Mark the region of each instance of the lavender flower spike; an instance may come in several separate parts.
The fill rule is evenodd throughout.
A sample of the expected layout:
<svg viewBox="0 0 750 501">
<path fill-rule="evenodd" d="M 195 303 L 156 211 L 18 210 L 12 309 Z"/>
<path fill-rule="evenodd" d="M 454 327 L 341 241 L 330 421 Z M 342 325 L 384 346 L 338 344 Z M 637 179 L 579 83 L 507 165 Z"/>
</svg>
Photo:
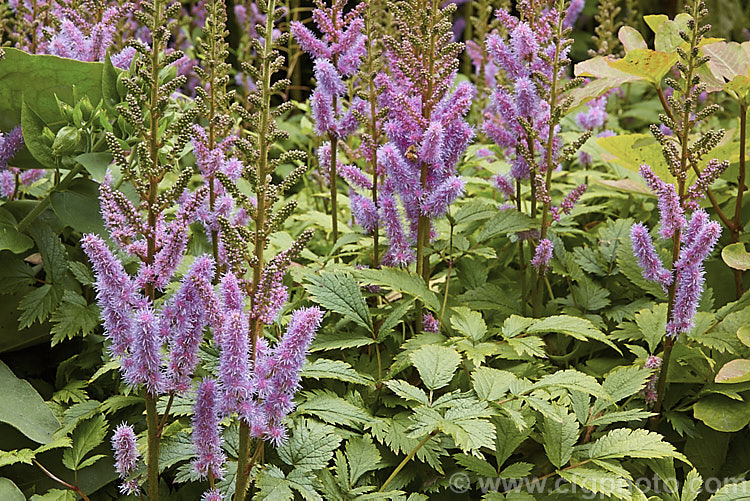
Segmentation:
<svg viewBox="0 0 750 501">
<path fill-rule="evenodd" d="M 637 223 L 632 226 L 630 235 L 634 253 L 642 270 L 643 276 L 645 279 L 658 282 L 665 290 L 672 282 L 672 273 L 664 267 L 656 252 L 653 242 L 647 228 L 641 223 Z"/>
<path fill-rule="evenodd" d="M 652 170 L 648 165 L 642 164 L 639 170 L 640 175 L 643 177 L 650 189 L 656 193 L 658 200 L 658 206 L 661 218 L 661 224 L 660 233 L 663 238 L 671 238 L 679 231 L 685 227 L 686 223 L 685 215 L 674 185 L 662 181 Z"/>
<path fill-rule="evenodd" d="M 534 256 L 531 261 L 532 266 L 540 272 L 540 274 L 545 274 L 548 268 L 548 265 L 553 253 L 553 245 L 551 241 L 547 239 L 541 239 L 537 247 Z"/>
<path fill-rule="evenodd" d="M 223 496 L 219 490 L 215 488 L 213 488 L 204 493 L 200 501 L 221 501 L 224 499 Z"/>
<path fill-rule="evenodd" d="M 206 377 L 199 385 L 194 408 L 195 412 L 192 422 L 193 428 L 193 441 L 197 457 L 193 462 L 193 469 L 204 479 L 210 474 L 217 478 L 222 478 L 224 471 L 223 467 L 226 459 L 222 449 L 222 440 L 220 434 L 220 423 L 218 414 L 217 395 L 217 383 Z"/>
<path fill-rule="evenodd" d="M 123 482 L 120 487 L 121 494 L 133 494 L 138 492 L 139 488 L 137 479 L 127 479 L 136 469 L 140 455 L 137 449 L 137 440 L 132 426 L 122 423 L 116 428 L 111 440 L 112 446 L 114 450 L 115 462 L 115 468 L 120 477 Z"/>
<path fill-rule="evenodd" d="M 141 384 L 145 385 L 146 391 L 152 395 L 159 395 L 165 388 L 165 382 L 162 365 L 161 343 L 159 329 L 159 320 L 155 315 L 151 307 L 145 305 L 136 311 L 133 326 L 131 356 L 123 360 L 124 378 L 129 385 L 134 386 Z"/>
</svg>

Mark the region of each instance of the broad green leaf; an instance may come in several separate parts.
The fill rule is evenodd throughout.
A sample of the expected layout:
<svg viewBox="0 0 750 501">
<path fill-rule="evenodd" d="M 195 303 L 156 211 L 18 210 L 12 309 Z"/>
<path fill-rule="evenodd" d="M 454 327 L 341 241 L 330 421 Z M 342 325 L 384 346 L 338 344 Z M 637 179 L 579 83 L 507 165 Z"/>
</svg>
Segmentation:
<svg viewBox="0 0 750 501">
<path fill-rule="evenodd" d="M 517 379 L 515 375 L 509 372 L 487 367 L 481 367 L 472 372 L 472 377 L 473 387 L 477 395 L 481 400 L 496 401 L 501 399 L 507 394 L 511 383 Z"/>
<path fill-rule="evenodd" d="M 427 394 L 422 390 L 402 380 L 385 381 L 386 386 L 397 395 L 405 400 L 418 402 L 424 405 L 429 405 L 429 400 Z"/>
<path fill-rule="evenodd" d="M 454 349 L 440 346 L 426 345 L 410 354 L 410 358 L 414 366 L 417 370 L 423 382 L 428 389 L 433 390 L 439 389 L 449 384 L 461 360 L 460 356 Z"/>
<path fill-rule="evenodd" d="M 77 497 L 73 490 L 67 489 L 51 489 L 42 495 L 36 494 L 29 498 L 29 501 L 76 501 Z"/>
<path fill-rule="evenodd" d="M 651 370 L 639 367 L 626 366 L 614 369 L 606 376 L 602 384 L 603 389 L 611 396 L 611 401 L 597 401 L 592 414 L 595 414 L 607 407 L 612 403 L 616 403 L 639 392 L 645 385 L 651 374 Z"/>
<path fill-rule="evenodd" d="M 737 336 L 744 345 L 750 347 L 750 325 L 745 325 L 740 327 L 737 331 Z"/>
<path fill-rule="evenodd" d="M 725 364 L 718 372 L 715 377 L 715 382 L 720 383 L 738 383 L 748 381 L 750 381 L 750 360 L 746 359 L 735 359 Z"/>
<path fill-rule="evenodd" d="M 487 222 L 477 238 L 477 242 L 483 242 L 497 236 L 524 231 L 534 228 L 535 222 L 527 215 L 519 212 L 515 209 L 506 209 L 497 213 L 494 217 Z"/>
<path fill-rule="evenodd" d="M 636 29 L 629 26 L 622 26 L 618 32 L 618 38 L 622 44 L 626 53 L 636 49 L 643 49 L 647 48 L 647 45 L 641 34 Z"/>
<path fill-rule="evenodd" d="M 342 440 L 333 427 L 310 420 L 304 420 L 302 424 L 294 428 L 292 435 L 282 446 L 277 449 L 280 458 L 287 464 L 296 468 L 301 468 L 307 470 L 314 470 L 325 468 L 333 456 L 333 452 L 337 449 Z"/>
<path fill-rule="evenodd" d="M 373 382 L 373 379 L 356 371 L 350 364 L 341 360 L 317 359 L 311 362 L 308 360 L 303 367 L 301 373 L 301 377 L 316 379 L 334 379 L 351 383 L 358 384 L 367 385 Z"/>
<path fill-rule="evenodd" d="M 746 481 L 738 483 L 726 485 L 717 491 L 708 501 L 746 501 L 750 499 L 750 481 Z"/>
<path fill-rule="evenodd" d="M 543 424 L 542 436 L 544 448 L 550 461 L 555 467 L 560 468 L 567 464 L 570 459 L 574 449 L 574 446 L 578 439 L 578 435 L 579 427 L 578 423 L 573 415 L 561 413 L 559 416 L 561 421 L 551 419 L 545 416 Z"/>
<path fill-rule="evenodd" d="M 504 321 L 502 328 L 502 335 L 506 338 L 512 338 L 524 332 L 533 324 L 535 320 L 531 318 L 527 318 L 516 315 L 512 315 Z"/>
<path fill-rule="evenodd" d="M 90 153 L 84 153 L 76 157 L 75 160 L 84 167 L 84 168 L 97 183 L 103 183 L 105 178 L 106 173 L 113 161 L 113 157 L 111 153 L 107 152 L 94 152 Z"/>
<path fill-rule="evenodd" d="M 496 429 L 496 450 L 495 455 L 499 466 L 502 465 L 530 435 L 534 430 L 534 426 L 535 419 L 533 411 L 526 409 L 526 414 L 519 414 L 521 427 L 510 417 L 504 416 L 493 416 L 492 421 Z"/>
<path fill-rule="evenodd" d="M 640 77 L 654 85 L 659 85 L 661 81 L 677 61 L 678 58 L 676 54 L 655 51 L 644 48 L 639 48 L 628 52 L 623 59 L 612 61 L 607 61 L 609 65 L 620 71 Z"/>
<path fill-rule="evenodd" d="M 20 489 L 16 486 L 14 482 L 9 479 L 4 477 L 0 477 L 0 499 L 3 499 L 5 501 L 26 501 L 26 498 Z"/>
<path fill-rule="evenodd" d="M 23 252 L 33 247 L 34 244 L 31 238 L 15 229 L 14 225 L 4 224 L 0 224 L 0 250 L 8 250 L 16 254 Z"/>
<path fill-rule="evenodd" d="M 6 47 L 4 60 L 0 69 L 0 129 L 8 130 L 21 122 L 21 106 L 23 97 L 28 103 L 32 103 L 43 120 L 51 122 L 59 119 L 59 111 L 56 98 L 69 103 L 73 103 L 73 85 L 77 90 L 79 95 L 86 95 L 92 103 L 97 103 L 101 98 L 101 75 L 104 64 L 96 62 L 85 62 L 49 55 L 32 55 L 18 49 Z M 27 76 L 34 74 L 34 79 Z"/>
<path fill-rule="evenodd" d="M 66 449 L 63 454 L 63 464 L 68 468 L 72 470 L 78 470 L 93 463 L 85 461 L 86 456 L 96 447 L 103 442 L 108 430 L 106 419 L 103 414 L 98 414 L 94 418 L 82 421 L 77 425 L 72 434 L 72 448 Z"/>
<path fill-rule="evenodd" d="M 369 422 L 373 419 L 362 409 L 345 400 L 334 393 L 326 390 L 316 390 L 308 392 L 302 392 L 300 395 L 302 403 L 298 407 L 298 413 L 306 415 L 311 415 L 328 423 L 335 424 L 341 424 L 349 426 Z"/>
<path fill-rule="evenodd" d="M 391 290 L 401 292 L 410 295 L 423 302 L 424 305 L 433 312 L 439 312 L 441 308 L 441 304 L 436 294 L 428 288 L 423 279 L 415 273 L 410 272 L 396 268 L 387 267 L 379 270 L 367 269 L 358 270 L 353 274 L 364 282 L 364 283 L 383 286 Z"/>
<path fill-rule="evenodd" d="M 731 81 L 724 85 L 724 90 L 738 100 L 742 105 L 747 106 L 750 102 L 750 78 L 744 75 L 740 75 L 733 78 Z"/>
<path fill-rule="evenodd" d="M 596 56 L 576 64 L 574 70 L 576 76 L 594 78 L 584 86 L 575 88 L 570 91 L 570 96 L 573 100 L 572 107 L 576 107 L 590 100 L 600 96 L 609 90 L 620 87 L 627 83 L 637 81 L 642 78 L 622 71 L 612 67 L 609 63 L 614 60 L 611 56 Z"/>
<path fill-rule="evenodd" d="M 701 421 L 711 428 L 718 431 L 725 432 L 733 432 L 738 431 L 747 426 L 750 421 L 750 402 L 740 401 L 718 394 L 711 394 L 703 397 L 693 405 L 693 413 L 695 418 Z"/>
<path fill-rule="evenodd" d="M 473 311 L 466 307 L 461 306 L 453 309 L 453 314 L 450 318 L 451 325 L 454 329 L 475 341 L 481 340 L 487 332 L 487 327 L 480 312 Z"/>
<path fill-rule="evenodd" d="M 503 469 L 498 475 L 501 478 L 505 478 L 516 479 L 528 477 L 535 465 L 529 463 L 521 462 L 517 462 L 519 463 L 514 463 Z"/>
<path fill-rule="evenodd" d="M 616 411 L 607 413 L 598 417 L 593 418 L 586 422 L 587 426 L 604 426 L 618 422 L 630 422 L 643 420 L 653 415 L 653 413 L 637 409 L 632 409 L 624 411 Z"/>
<path fill-rule="evenodd" d="M 449 408 L 440 424 L 440 429 L 452 437 L 456 445 L 464 452 L 477 451 L 484 447 L 494 451 L 495 445 L 495 428 L 492 423 L 484 419 L 492 414 L 485 402 L 473 401 L 464 401 Z"/>
<path fill-rule="evenodd" d="M 362 332 L 358 333 L 354 333 L 347 331 L 337 330 L 332 332 L 323 332 L 316 337 L 311 344 L 310 351 L 315 352 L 325 350 L 329 350 L 353 348 L 370 345 L 376 343 L 372 337 L 364 335 Z"/>
<path fill-rule="evenodd" d="M 593 339 L 606 344 L 616 350 L 621 351 L 608 338 L 587 319 L 563 315 L 556 315 L 535 321 L 527 330 L 528 333 L 561 333 L 583 341 L 589 339 Z"/>
<path fill-rule="evenodd" d="M 722 80 L 731 81 L 738 76 L 747 76 L 750 69 L 750 52 L 744 50 L 744 47 L 750 47 L 750 44 L 746 42 L 742 44 L 735 42 L 729 42 L 722 41 L 710 44 L 702 47 L 703 53 L 711 58 L 706 64 L 713 74 L 713 75 Z"/>
<path fill-rule="evenodd" d="M 588 457 L 592 459 L 620 459 L 625 457 L 638 458 L 646 458 L 683 457 L 680 453 L 676 451 L 673 445 L 665 441 L 661 435 L 644 429 L 637 429 L 619 428 L 611 431 L 594 442 L 586 452 Z"/>
<path fill-rule="evenodd" d="M 41 397 L 27 381 L 17 378 L 4 363 L 0 361 L 0 406 L 0 421 L 9 424 L 30 439 L 38 443 L 45 444 L 52 441 L 53 434 L 59 428 L 60 424 L 44 402 Z"/>
<path fill-rule="evenodd" d="M 43 131 L 46 125 L 42 119 L 30 105 L 28 101 L 24 99 L 22 103 L 20 121 L 24 138 L 24 146 L 39 166 L 51 169 L 56 167 L 56 161 L 50 145 L 46 144 L 43 135 Z M 13 163 L 19 163 L 17 160 Z"/>
<path fill-rule="evenodd" d="M 0 252 L 0 280 L 4 286 L 0 290 L 0 294 L 5 295 L 14 294 L 23 290 L 28 290 L 28 287 L 34 283 L 34 278 L 35 274 L 33 268 L 26 263 L 21 257 L 15 256 L 9 252 Z"/>
<path fill-rule="evenodd" d="M 365 474 L 378 469 L 380 465 L 381 456 L 377 448 L 373 443 L 371 438 L 367 436 L 351 438 L 347 443 L 345 451 L 347 459 L 349 474 L 349 479 L 352 485 L 356 484 L 359 479 Z"/>
<path fill-rule="evenodd" d="M 106 235 L 104 223 L 100 213 L 98 194 L 98 185 L 90 180 L 80 179 L 73 182 L 66 191 L 54 191 L 50 197 L 52 208 L 63 224 L 81 233 L 93 233 L 101 235 Z"/>
<path fill-rule="evenodd" d="M 367 305 L 357 282 L 351 274 L 344 272 L 325 272 L 319 275 L 308 275 L 309 284 L 305 284 L 305 289 L 310 293 L 311 299 L 327 309 L 338 313 L 364 327 L 372 334 L 373 330 L 372 320 Z"/>
<path fill-rule="evenodd" d="M 163 438 L 162 438 L 159 451 L 159 470 L 161 472 L 183 461 L 188 457 L 191 457 L 195 452 L 195 447 L 193 443 L 192 437 L 188 430 L 182 430 L 178 432 Z"/>
<path fill-rule="evenodd" d="M 559 470 L 558 473 L 562 478 L 587 490 L 597 494 L 602 494 L 617 499 L 628 500 L 632 499 L 627 480 L 616 474 L 603 469 L 586 466 L 579 467 L 567 470 Z"/>
<path fill-rule="evenodd" d="M 731 268 L 738 270 L 745 270 L 750 269 L 750 254 L 746 251 L 744 243 L 739 242 L 728 245 L 722 249 L 721 255 L 724 262 Z"/>
</svg>

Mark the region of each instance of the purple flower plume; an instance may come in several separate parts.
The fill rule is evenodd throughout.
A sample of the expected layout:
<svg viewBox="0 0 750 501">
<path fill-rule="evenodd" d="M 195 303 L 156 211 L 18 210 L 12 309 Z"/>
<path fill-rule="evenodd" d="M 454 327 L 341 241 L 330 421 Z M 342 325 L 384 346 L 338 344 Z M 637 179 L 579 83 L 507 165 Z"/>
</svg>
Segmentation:
<svg viewBox="0 0 750 501">
<path fill-rule="evenodd" d="M 100 306 L 105 335 L 110 342 L 110 352 L 117 357 L 127 355 L 132 339 L 131 331 L 133 326 L 133 310 L 137 307 L 145 306 L 147 300 L 138 293 L 135 283 L 125 271 L 121 263 L 115 257 L 101 238 L 92 234 L 86 234 L 81 240 L 82 247 L 92 265 L 96 279 L 95 287 L 97 291 L 97 302 Z"/>
<path fill-rule="evenodd" d="M 179 290 L 170 299 L 162 310 L 161 335 L 163 339 L 169 339 L 169 356 L 167 368 L 167 375 L 171 389 L 179 393 L 187 392 L 191 385 L 191 377 L 198 360 L 198 351 L 209 315 L 216 307 L 216 301 L 211 282 L 214 274 L 214 261 L 208 256 L 204 255 L 197 258 L 183 279 Z"/>
<path fill-rule="evenodd" d="M 192 464 L 195 471 L 201 478 L 205 478 L 211 473 L 217 478 L 222 478 L 224 473 L 224 465 L 226 458 L 222 450 L 222 440 L 220 434 L 220 424 L 217 398 L 218 386 L 216 382 L 206 377 L 198 386 L 194 409 L 194 415 L 192 421 L 192 437 L 196 456 Z"/>
<path fill-rule="evenodd" d="M 140 455 L 137 449 L 137 440 L 132 426 L 122 423 L 116 427 L 115 431 L 111 439 L 115 460 L 115 468 L 122 482 L 120 488 L 121 494 L 134 494 L 138 492 L 139 488 L 137 479 L 128 479 L 128 477 L 136 471 Z"/>
<path fill-rule="evenodd" d="M 645 279 L 655 281 L 661 285 L 665 290 L 672 282 L 672 273 L 664 267 L 656 252 L 653 242 L 647 228 L 641 223 L 636 223 L 631 228 L 631 240 L 634 253 L 642 270 L 643 275 Z"/>
<path fill-rule="evenodd" d="M 664 238 L 670 238 L 685 227 L 686 223 L 685 215 L 677 193 L 673 184 L 667 183 L 661 180 L 652 170 L 648 165 L 642 164 L 639 171 L 646 182 L 650 189 L 656 193 L 658 201 L 658 206 L 661 218 L 661 222 L 660 235 Z"/>
<path fill-rule="evenodd" d="M 133 322 L 133 331 L 131 337 L 131 356 L 123 360 L 122 365 L 124 371 L 123 378 L 130 386 L 144 385 L 147 391 L 152 395 L 159 395 L 165 389 L 165 380 L 162 365 L 161 342 L 159 328 L 159 319 L 154 313 L 153 308 L 144 305 L 135 311 Z"/>
<path fill-rule="evenodd" d="M 238 281 L 234 274 L 228 273 L 222 278 L 221 291 L 223 302 L 222 316 L 223 320 L 222 326 L 216 338 L 221 350 L 219 371 L 222 390 L 222 401 L 221 408 L 222 414 L 227 415 L 237 411 L 248 397 L 249 373 L 249 346 L 248 317 L 243 308 L 243 297 L 240 291 Z"/>
<path fill-rule="evenodd" d="M 542 239 L 537 246 L 533 257 L 531 261 L 532 266 L 541 274 L 545 274 L 548 268 L 549 261 L 552 257 L 553 249 L 553 245 L 551 241 L 547 239 Z"/>
<path fill-rule="evenodd" d="M 698 217 L 704 221 L 700 228 L 694 230 L 694 236 L 681 248 L 679 258 L 675 265 L 675 277 L 676 285 L 674 305 L 671 317 L 667 325 L 667 334 L 675 338 L 681 333 L 687 333 L 693 326 L 693 320 L 704 288 L 704 274 L 703 263 L 713 249 L 721 233 L 721 228 L 717 222 L 711 221 L 705 216 L 697 216 L 701 211 L 696 211 L 692 219 Z"/>
<path fill-rule="evenodd" d="M 438 320 L 430 313 L 426 313 L 423 315 L 422 328 L 423 332 L 435 333 L 439 332 L 440 328 L 440 324 Z"/>
</svg>

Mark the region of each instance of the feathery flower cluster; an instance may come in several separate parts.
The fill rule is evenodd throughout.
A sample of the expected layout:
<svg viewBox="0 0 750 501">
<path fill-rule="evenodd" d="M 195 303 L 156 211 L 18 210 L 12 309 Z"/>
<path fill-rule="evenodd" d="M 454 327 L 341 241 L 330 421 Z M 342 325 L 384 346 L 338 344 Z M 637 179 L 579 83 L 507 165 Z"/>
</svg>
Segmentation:
<svg viewBox="0 0 750 501">
<path fill-rule="evenodd" d="M 357 121 L 351 109 L 345 111 L 339 100 L 348 92 L 343 78 L 352 76 L 358 71 L 366 51 L 365 43 L 366 39 L 362 32 L 364 24 L 360 11 L 367 5 L 363 2 L 345 15 L 346 0 L 334 0 L 328 8 L 322 0 L 316 0 L 316 7 L 313 11 L 313 20 L 323 35 L 319 39 L 300 22 L 291 22 L 291 31 L 302 49 L 314 58 L 314 74 L 317 84 L 310 99 L 316 134 L 340 138 L 346 137 L 356 129 Z M 356 97 L 351 107 L 361 106 L 362 100 Z"/>
<path fill-rule="evenodd" d="M 255 348 L 255 353 L 251 356 L 248 340 L 247 314 L 243 310 L 245 299 L 233 274 L 229 273 L 222 278 L 222 310 L 223 326 L 217 333 L 216 339 L 221 351 L 219 368 L 222 396 L 221 415 L 230 415 L 236 412 L 250 427 L 251 436 L 268 439 L 278 445 L 286 438 L 286 430 L 282 420 L 294 409 L 293 397 L 299 387 L 299 372 L 304 362 L 310 344 L 320 324 L 323 314 L 319 308 L 300 309 L 293 312 L 286 332 L 272 350 L 264 339 L 259 339 Z"/>
<path fill-rule="evenodd" d="M 551 241 L 547 239 L 541 239 L 536 248 L 535 253 L 530 264 L 542 274 L 546 273 L 548 266 L 553 254 L 553 245 Z"/>
<path fill-rule="evenodd" d="M 685 203 L 681 203 L 674 186 L 659 179 L 648 166 L 642 165 L 640 171 L 650 188 L 657 194 L 661 225 L 660 234 L 661 238 L 680 238 L 680 254 L 671 271 L 665 268 L 658 256 L 655 246 L 645 225 L 638 223 L 631 228 L 631 240 L 634 253 L 642 270 L 644 278 L 659 283 L 665 289 L 674 283 L 675 291 L 674 305 L 667 326 L 667 333 L 671 338 L 687 332 L 693 327 L 693 319 L 703 291 L 704 279 L 703 263 L 713 249 L 721 233 L 721 229 L 718 223 L 711 221 L 707 213 L 701 209 L 694 210 L 688 221 L 684 207 L 696 201 L 688 198 Z"/>
<path fill-rule="evenodd" d="M 218 384 L 210 378 L 205 378 L 198 386 L 194 409 L 192 438 L 196 456 L 192 463 L 194 471 L 203 479 L 211 475 L 217 478 L 222 478 L 224 473 L 225 454 L 222 450 L 222 439 L 220 433 L 220 425 L 218 395 Z"/>
<path fill-rule="evenodd" d="M 9 198 L 13 197 L 18 189 L 18 185 L 27 186 L 33 183 L 45 175 L 44 169 L 37 169 L 23 170 L 9 166 L 10 161 L 24 147 L 24 142 L 21 127 L 19 126 L 6 133 L 0 133 L 0 197 Z"/>
<path fill-rule="evenodd" d="M 461 44 L 453 43 L 450 18 L 456 6 L 452 4 L 438 13 L 429 12 L 433 7 L 404 6 L 397 14 L 395 22 L 401 35 L 398 39 L 386 36 L 384 54 L 388 72 L 381 72 L 376 78 L 377 85 L 382 89 L 379 106 L 388 110 L 384 129 L 389 142 L 378 149 L 377 160 L 385 175 L 379 195 L 378 218 L 388 237 L 390 248 L 383 257 L 383 264 L 404 266 L 416 258 L 412 246 L 419 238 L 419 218 L 425 218 L 427 222 L 426 233 L 430 233 L 429 220 L 443 216 L 451 203 L 463 193 L 464 183 L 457 175 L 455 166 L 475 133 L 464 119 L 472 104 L 475 89 L 465 81 L 453 87 Z M 437 19 L 434 25 L 425 29 L 418 16 L 427 16 L 430 20 Z M 404 222 L 399 208 L 398 199 L 403 209 Z"/>
<path fill-rule="evenodd" d="M 128 275 L 119 260 L 115 257 L 102 239 L 95 235 L 87 234 L 81 239 L 82 247 L 92 264 L 96 278 L 97 301 L 101 309 L 105 335 L 110 342 L 110 350 L 113 355 L 121 358 L 124 381 L 133 386 L 143 384 L 149 393 L 156 395 L 168 391 L 183 393 L 189 389 L 191 376 L 197 362 L 197 351 L 202 338 L 204 328 L 217 318 L 212 310 L 213 292 L 211 286 L 214 270 L 214 263 L 210 257 L 202 256 L 197 258 L 184 278 L 177 292 L 168 300 L 160 311 L 156 311 L 153 305 L 140 290 L 137 278 Z M 162 353 L 162 347 L 168 345 L 166 361 Z"/>
<path fill-rule="evenodd" d="M 122 5 L 111 5 L 104 10 L 99 21 L 95 23 L 91 23 L 82 15 L 70 8 L 63 8 L 60 13 L 60 27 L 55 33 L 48 29 L 47 35 L 49 39 L 45 52 L 50 54 L 82 61 L 104 61 L 107 51 L 113 44 L 118 22 L 129 10 L 130 3 Z M 127 48 L 112 57 L 113 65 L 122 69 L 128 68 L 135 53 L 134 48 Z"/>
<path fill-rule="evenodd" d="M 121 493 L 129 495 L 137 493 L 139 489 L 138 479 L 128 479 L 136 470 L 140 456 L 140 454 L 137 449 L 137 440 L 132 426 L 122 423 L 116 427 L 111 439 L 115 460 L 115 468 L 122 482 L 120 489 Z"/>
<path fill-rule="evenodd" d="M 424 313 L 423 316 L 422 328 L 423 332 L 437 333 L 440 329 L 440 324 L 438 320 L 430 313 Z"/>
</svg>

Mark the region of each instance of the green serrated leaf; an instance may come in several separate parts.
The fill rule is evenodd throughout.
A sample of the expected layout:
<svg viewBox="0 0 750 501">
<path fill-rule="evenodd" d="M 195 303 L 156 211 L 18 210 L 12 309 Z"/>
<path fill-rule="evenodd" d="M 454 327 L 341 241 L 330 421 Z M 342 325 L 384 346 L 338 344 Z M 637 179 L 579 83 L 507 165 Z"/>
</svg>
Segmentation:
<svg viewBox="0 0 750 501">
<path fill-rule="evenodd" d="M 424 306 L 434 312 L 440 312 L 441 304 L 436 294 L 429 289 L 422 278 L 415 273 L 410 272 L 396 268 L 384 268 L 379 270 L 367 269 L 356 270 L 354 273 L 356 277 L 360 278 L 364 283 L 383 286 L 391 290 L 407 294 L 423 302 Z"/>
<path fill-rule="evenodd" d="M 609 394 L 593 377 L 572 369 L 552 373 L 543 377 L 537 382 L 533 384 L 530 390 L 553 387 L 564 388 L 570 391 L 576 391 L 607 399 L 611 398 Z"/>
<path fill-rule="evenodd" d="M 585 466 L 566 470 L 559 470 L 558 473 L 561 477 L 568 481 L 594 493 L 629 501 L 632 499 L 627 480 L 615 474 L 602 469 Z"/>
<path fill-rule="evenodd" d="M 518 378 L 510 372 L 487 367 L 481 367 L 472 372 L 472 377 L 473 387 L 478 397 L 483 400 L 496 401 L 504 397 L 507 393 L 511 384 Z"/>
<path fill-rule="evenodd" d="M 644 429 L 636 429 L 618 428 L 611 431 L 593 443 L 587 453 L 588 457 L 594 459 L 614 459 L 627 457 L 636 458 L 646 458 L 683 457 L 680 453 L 676 451 L 673 445 L 665 441 L 661 435 Z"/>
<path fill-rule="evenodd" d="M 750 481 L 746 481 L 738 483 L 726 485 L 717 491 L 708 501 L 747 501 L 750 497 Z"/>
<path fill-rule="evenodd" d="M 543 319 L 535 321 L 527 330 L 528 333 L 540 333 L 555 332 L 565 334 L 582 341 L 593 339 L 608 345 L 619 352 L 620 350 L 598 329 L 588 319 L 564 315 L 548 316 Z"/>
<path fill-rule="evenodd" d="M 545 415 L 543 423 L 543 429 L 542 433 L 544 449 L 550 461 L 555 467 L 560 468 L 567 464 L 571 457 L 578 438 L 579 425 L 574 416 L 570 414 L 566 414 L 561 410 L 557 408 L 557 413 L 560 420 L 556 420 Z"/>
<path fill-rule="evenodd" d="M 454 349 L 440 346 L 426 345 L 411 353 L 410 358 L 412 363 L 419 373 L 422 380 L 426 387 L 431 390 L 439 389 L 449 384 L 453 377 L 453 375 L 461 361 L 461 357 Z"/>
<path fill-rule="evenodd" d="M 334 379 L 356 384 L 367 385 L 374 381 L 372 377 L 359 373 L 349 364 L 341 360 L 317 359 L 311 362 L 307 361 L 303 367 L 301 373 L 301 377 L 316 379 Z"/>
<path fill-rule="evenodd" d="M 369 436 L 352 438 L 348 441 L 345 449 L 348 465 L 350 485 L 355 485 L 360 478 L 365 474 L 371 471 L 377 470 L 380 466 L 381 455 Z"/>
<path fill-rule="evenodd" d="M 103 414 L 98 414 L 92 418 L 79 422 L 72 434 L 72 448 L 64 450 L 63 457 L 63 464 L 68 468 L 76 471 L 84 467 L 84 460 L 87 454 L 104 441 L 108 430 L 107 421 Z"/>
<path fill-rule="evenodd" d="M 52 315 L 50 320 L 53 324 L 51 331 L 53 335 L 51 342 L 53 347 L 60 342 L 74 337 L 80 335 L 84 337 L 93 332 L 95 328 L 99 325 L 99 308 L 96 303 L 87 304 L 85 299 L 81 296 L 71 291 L 66 290 L 63 296 L 62 302 Z"/>
<path fill-rule="evenodd" d="M 306 415 L 310 415 L 329 423 L 334 424 L 341 424 L 350 426 L 370 422 L 373 418 L 362 409 L 343 399 L 332 392 L 324 390 L 315 390 L 310 392 L 303 392 L 299 395 L 303 401 L 298 407 L 298 412 Z"/>
<path fill-rule="evenodd" d="M 374 333 L 372 321 L 367 305 L 360 289 L 359 285 L 351 274 L 344 272 L 326 272 L 319 275 L 308 275 L 309 284 L 305 284 L 305 289 L 310 293 L 311 299 L 327 309 L 338 313 L 367 329 L 370 333 Z"/>
<path fill-rule="evenodd" d="M 427 394 L 422 390 L 402 380 L 385 381 L 386 386 L 397 395 L 405 400 L 418 402 L 424 405 L 429 405 L 429 400 Z"/>
<path fill-rule="evenodd" d="M 450 318 L 451 325 L 454 329 L 475 341 L 481 340 L 487 332 L 487 327 L 485 322 L 482 317 L 481 313 L 474 311 L 462 306 L 453 308 L 453 314 Z"/>
<path fill-rule="evenodd" d="M 333 427 L 311 420 L 305 420 L 293 429 L 291 436 L 285 444 L 278 448 L 279 457 L 287 464 L 293 467 L 311 471 L 325 468 L 333 456 L 333 452 L 337 449 L 342 440 Z"/>
</svg>

